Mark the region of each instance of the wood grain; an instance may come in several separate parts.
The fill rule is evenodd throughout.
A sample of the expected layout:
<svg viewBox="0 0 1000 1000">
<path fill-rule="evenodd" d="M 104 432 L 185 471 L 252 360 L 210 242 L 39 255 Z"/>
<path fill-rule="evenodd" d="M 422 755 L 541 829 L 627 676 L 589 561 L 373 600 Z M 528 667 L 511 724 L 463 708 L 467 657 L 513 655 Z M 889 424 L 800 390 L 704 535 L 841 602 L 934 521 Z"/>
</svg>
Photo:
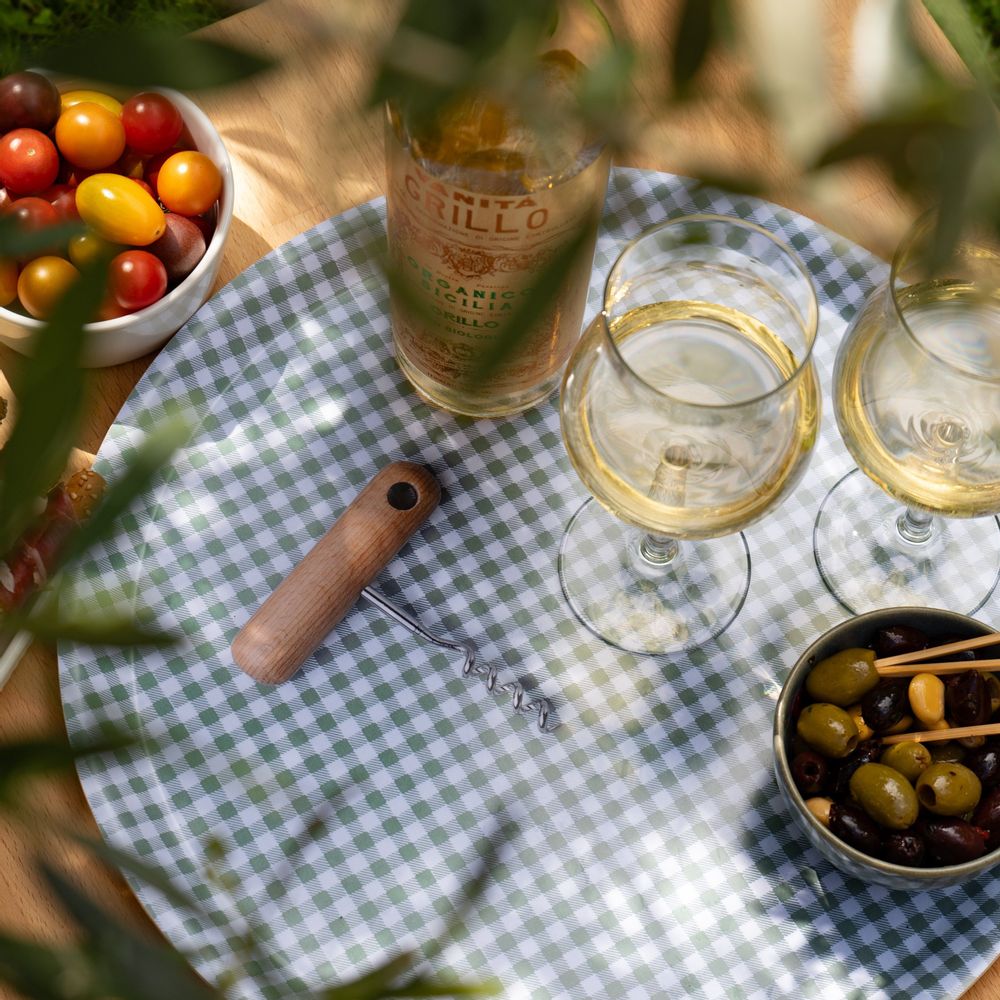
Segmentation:
<svg viewBox="0 0 1000 1000">
<path fill-rule="evenodd" d="M 359 113 L 377 46 L 399 9 L 398 0 L 269 0 L 210 28 L 205 34 L 263 50 L 283 60 L 283 67 L 267 76 L 224 92 L 195 95 L 226 140 L 236 174 L 236 212 L 219 279 L 221 285 L 292 236 L 338 212 L 383 193 L 382 124 L 375 113 Z M 629 164 L 685 174 L 720 173 L 740 168 L 756 174 L 768 184 L 771 199 L 810 216 L 885 257 L 914 213 L 879 172 L 863 166 L 843 169 L 819 186 L 800 183 L 774 135 L 754 108 L 747 65 L 726 57 L 707 67 L 716 96 L 660 115 L 664 66 L 651 62 L 640 67 L 639 97 L 650 118 L 641 147 L 628 155 Z M 98 834 L 77 781 L 69 779 L 40 781 L 34 800 L 35 812 L 46 821 L 19 828 L 0 820 L 0 931 L 49 942 L 66 942 L 72 933 L 34 872 L 31 859 L 38 853 L 68 868 L 100 903 L 135 927 L 158 933 L 121 878 L 45 833 L 50 819 Z M 64 733 L 55 657 L 51 649 L 36 647 L 0 695 L 0 740 Z M 88 403 L 78 443 L 84 453 L 95 451 L 152 357 L 89 374 Z M 854 113 L 848 87 L 848 58 L 856 0 L 825 0 L 828 76 L 838 115 L 847 124 Z M 677 0 L 618 0 L 633 34 L 649 45 L 664 43 L 680 9 Z M 1000 1000 L 1000 966 L 994 964 L 966 994 L 966 1000 Z M 925 16 L 919 29 L 938 61 L 957 72 L 955 56 Z M 8 349 L 0 347 L 0 376 L 15 377 L 20 359 Z M 351 25 L 343 44 L 333 44 L 337 23 Z M 14 997 L 0 986 L 0 998 Z"/>
<path fill-rule="evenodd" d="M 430 470 L 413 463 L 399 461 L 382 468 L 245 624 L 232 644 L 233 661 L 253 678 L 266 685 L 280 684 L 290 679 L 356 602 L 363 588 L 369 585 L 437 506 L 442 490 Z"/>
</svg>

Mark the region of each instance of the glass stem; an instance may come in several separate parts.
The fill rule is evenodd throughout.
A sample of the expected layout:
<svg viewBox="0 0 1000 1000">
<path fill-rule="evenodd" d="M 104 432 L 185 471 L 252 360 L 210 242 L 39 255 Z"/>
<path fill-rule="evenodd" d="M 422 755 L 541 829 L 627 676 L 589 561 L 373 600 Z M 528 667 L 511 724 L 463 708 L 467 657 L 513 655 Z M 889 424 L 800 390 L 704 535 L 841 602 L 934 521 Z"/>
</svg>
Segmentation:
<svg viewBox="0 0 1000 1000">
<path fill-rule="evenodd" d="M 675 559 L 679 552 L 679 544 L 675 539 L 649 533 L 644 533 L 641 538 L 638 547 L 638 554 L 644 561 L 652 566 L 659 567 L 668 565 Z"/>
<path fill-rule="evenodd" d="M 934 527 L 934 519 L 932 514 L 911 508 L 907 508 L 904 513 L 899 516 L 896 522 L 897 531 L 904 541 L 913 544 L 925 544 L 932 538 Z"/>
</svg>

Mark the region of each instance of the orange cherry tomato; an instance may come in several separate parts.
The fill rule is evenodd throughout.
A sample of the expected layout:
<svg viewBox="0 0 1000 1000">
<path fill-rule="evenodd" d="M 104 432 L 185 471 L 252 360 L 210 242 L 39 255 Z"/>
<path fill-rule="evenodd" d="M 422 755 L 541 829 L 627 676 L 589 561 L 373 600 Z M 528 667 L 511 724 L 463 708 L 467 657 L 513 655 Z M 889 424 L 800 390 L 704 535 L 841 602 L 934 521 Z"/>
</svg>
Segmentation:
<svg viewBox="0 0 1000 1000">
<path fill-rule="evenodd" d="M 110 95 L 98 91 L 78 89 L 60 94 L 61 110 L 64 111 L 81 103 L 92 103 L 102 106 L 120 118 L 122 113 L 123 104 Z"/>
<path fill-rule="evenodd" d="M 68 261 L 63 258 L 51 256 L 42 256 L 28 263 L 22 270 L 17 283 L 17 293 L 23 307 L 35 318 L 44 319 L 50 316 L 56 305 L 68 289 L 79 276 L 79 271 Z"/>
<path fill-rule="evenodd" d="M 117 174 L 100 173 L 84 178 L 76 188 L 76 204 L 82 220 L 98 235 L 109 242 L 134 246 L 146 246 L 160 237 L 166 228 L 164 213 L 154 199 L 134 180 Z"/>
<path fill-rule="evenodd" d="M 101 169 L 109 166 L 119 159 L 125 148 L 125 130 L 119 117 L 101 105 L 85 101 L 70 107 L 61 114 L 55 129 L 56 144 L 64 157 L 74 165 L 89 170 Z"/>
<path fill-rule="evenodd" d="M 171 211 L 184 216 L 200 215 L 209 210 L 218 198 L 222 187 L 222 177 L 218 168 L 208 156 L 196 151 L 182 151 L 172 155 L 160 167 L 156 180 L 157 193 L 162 203 Z"/>
<path fill-rule="evenodd" d="M 6 259 L 0 259 L 0 307 L 8 306 L 17 297 L 18 265 L 14 260 Z"/>
</svg>

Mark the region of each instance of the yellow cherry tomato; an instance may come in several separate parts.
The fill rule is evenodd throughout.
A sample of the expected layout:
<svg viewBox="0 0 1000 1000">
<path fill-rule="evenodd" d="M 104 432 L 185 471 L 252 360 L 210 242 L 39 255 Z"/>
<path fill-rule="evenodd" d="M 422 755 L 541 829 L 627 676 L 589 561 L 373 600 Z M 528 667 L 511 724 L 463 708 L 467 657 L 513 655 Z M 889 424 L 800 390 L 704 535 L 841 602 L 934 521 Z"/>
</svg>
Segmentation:
<svg viewBox="0 0 1000 1000">
<path fill-rule="evenodd" d="M 91 102 L 83 102 L 69 108 L 60 115 L 55 128 L 55 143 L 62 154 L 72 165 L 89 170 L 97 170 L 113 165 L 125 150 L 125 132 L 120 118 L 106 108 Z"/>
<path fill-rule="evenodd" d="M 0 259 L 0 307 L 6 306 L 13 302 L 17 295 L 18 266 L 16 261 L 8 259 Z"/>
<path fill-rule="evenodd" d="M 107 94 L 92 90 L 79 89 L 60 94 L 62 111 L 84 102 L 97 104 L 107 109 L 120 118 L 122 113 L 122 103 Z"/>
<path fill-rule="evenodd" d="M 171 211 L 184 216 L 196 216 L 207 212 L 218 198 L 222 187 L 222 177 L 218 168 L 210 158 L 202 153 L 193 150 L 175 153 L 163 163 L 157 176 L 157 194 L 164 205 Z"/>
<path fill-rule="evenodd" d="M 151 195 L 132 179 L 117 174 L 99 173 L 85 178 L 76 188 L 76 206 L 83 222 L 98 235 L 109 242 L 133 246 L 145 246 L 152 243 L 162 235 L 166 227 L 164 212 Z"/>
<path fill-rule="evenodd" d="M 79 276 L 79 271 L 68 261 L 63 258 L 51 256 L 42 256 L 31 261 L 23 268 L 17 282 L 17 293 L 23 307 L 35 318 L 43 319 L 48 318 L 66 291 Z"/>
<path fill-rule="evenodd" d="M 122 250 L 120 246 L 113 244 L 92 232 L 84 232 L 71 237 L 68 246 L 68 254 L 71 262 L 78 268 L 82 268 L 98 259 L 109 260 Z"/>
</svg>

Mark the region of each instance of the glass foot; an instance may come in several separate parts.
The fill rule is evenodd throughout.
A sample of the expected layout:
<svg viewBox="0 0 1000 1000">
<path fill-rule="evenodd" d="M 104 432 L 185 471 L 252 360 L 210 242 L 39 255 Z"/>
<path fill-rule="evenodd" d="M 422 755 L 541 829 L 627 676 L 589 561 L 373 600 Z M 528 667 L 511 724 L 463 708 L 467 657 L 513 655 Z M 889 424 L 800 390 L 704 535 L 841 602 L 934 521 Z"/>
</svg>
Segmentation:
<svg viewBox="0 0 1000 1000">
<path fill-rule="evenodd" d="M 680 542 L 674 556 L 665 563 L 654 551 L 644 554 L 643 533 L 615 518 L 591 498 L 575 513 L 566 530 L 559 553 L 559 574 L 564 594 L 577 617 L 587 628 L 612 645 L 630 652 L 653 654 L 669 653 L 699 646 L 721 634 L 737 616 L 747 596 L 750 576 L 750 554 L 743 533 L 712 540 Z"/>
<path fill-rule="evenodd" d="M 972 615 L 982 607 L 1000 582 L 1000 523 L 995 516 L 972 519 L 934 518 L 929 538 L 922 542 L 908 542 L 896 527 L 905 511 L 901 504 L 880 489 L 857 468 L 843 477 L 830 491 L 821 506 L 814 526 L 813 541 L 815 558 L 824 584 L 846 610 L 856 614 L 884 607 L 905 606 L 935 607 Z"/>
</svg>

